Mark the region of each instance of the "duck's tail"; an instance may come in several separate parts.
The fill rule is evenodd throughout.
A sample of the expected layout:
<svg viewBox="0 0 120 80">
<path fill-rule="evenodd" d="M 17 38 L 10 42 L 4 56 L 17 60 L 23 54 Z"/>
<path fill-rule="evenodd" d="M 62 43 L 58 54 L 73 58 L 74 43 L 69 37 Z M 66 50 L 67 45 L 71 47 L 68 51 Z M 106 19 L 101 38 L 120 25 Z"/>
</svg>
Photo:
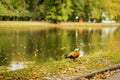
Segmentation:
<svg viewBox="0 0 120 80">
<path fill-rule="evenodd" d="M 69 58 L 68 54 L 63 55 L 66 57 L 64 58 Z"/>
</svg>

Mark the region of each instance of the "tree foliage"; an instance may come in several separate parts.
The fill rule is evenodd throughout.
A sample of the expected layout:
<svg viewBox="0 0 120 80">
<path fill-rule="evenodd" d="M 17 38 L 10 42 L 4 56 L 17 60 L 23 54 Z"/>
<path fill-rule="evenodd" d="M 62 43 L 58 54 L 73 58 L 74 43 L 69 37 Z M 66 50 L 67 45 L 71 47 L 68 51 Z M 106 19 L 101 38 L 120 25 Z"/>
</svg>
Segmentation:
<svg viewBox="0 0 120 80">
<path fill-rule="evenodd" d="M 0 18 L 2 18 L 6 17 L 10 18 L 10 19 L 15 17 L 19 19 L 19 18 L 23 18 L 24 21 L 24 18 L 29 17 L 29 19 L 36 20 L 53 22 L 55 23 L 57 22 L 76 21 L 75 18 L 77 16 L 84 19 L 84 21 L 88 21 L 89 17 L 92 21 L 92 19 L 96 19 L 97 20 L 101 19 L 102 15 L 102 14 L 107 12 L 110 18 L 114 19 L 119 20 L 120 14 L 120 0 L 1 0 L 0 3 Z"/>
</svg>

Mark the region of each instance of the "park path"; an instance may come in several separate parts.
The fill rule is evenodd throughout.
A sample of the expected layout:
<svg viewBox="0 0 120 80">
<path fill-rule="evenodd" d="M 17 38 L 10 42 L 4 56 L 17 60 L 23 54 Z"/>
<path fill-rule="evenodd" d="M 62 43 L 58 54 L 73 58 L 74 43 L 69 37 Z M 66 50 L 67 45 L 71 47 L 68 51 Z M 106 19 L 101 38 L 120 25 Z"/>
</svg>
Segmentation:
<svg viewBox="0 0 120 80">
<path fill-rule="evenodd" d="M 105 78 L 107 79 L 101 79 L 104 80 L 120 80 L 120 71 L 116 73 L 112 76 Z"/>
</svg>

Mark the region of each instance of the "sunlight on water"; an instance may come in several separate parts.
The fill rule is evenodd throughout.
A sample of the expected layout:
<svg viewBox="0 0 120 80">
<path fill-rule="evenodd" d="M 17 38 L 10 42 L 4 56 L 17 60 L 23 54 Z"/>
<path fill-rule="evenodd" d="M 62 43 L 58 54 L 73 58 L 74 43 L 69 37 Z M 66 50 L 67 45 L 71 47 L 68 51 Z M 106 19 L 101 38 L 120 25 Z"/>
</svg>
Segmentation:
<svg viewBox="0 0 120 80">
<path fill-rule="evenodd" d="M 15 70 L 22 69 L 28 67 L 23 63 L 25 62 L 12 62 L 11 65 L 10 70 L 14 71 Z"/>
<path fill-rule="evenodd" d="M 84 53 L 81 49 L 80 52 L 80 57 L 84 55 Z"/>
<path fill-rule="evenodd" d="M 102 34 L 101 38 L 102 40 L 102 44 L 105 44 L 106 42 L 107 41 L 114 36 L 114 34 L 118 27 L 113 27 L 111 28 L 103 28 L 102 30 Z"/>
</svg>

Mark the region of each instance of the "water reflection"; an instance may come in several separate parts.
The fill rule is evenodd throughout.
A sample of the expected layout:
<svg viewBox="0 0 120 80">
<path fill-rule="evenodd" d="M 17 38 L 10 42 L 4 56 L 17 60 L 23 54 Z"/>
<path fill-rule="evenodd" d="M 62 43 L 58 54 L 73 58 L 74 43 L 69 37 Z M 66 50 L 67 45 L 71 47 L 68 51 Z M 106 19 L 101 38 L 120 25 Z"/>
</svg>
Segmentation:
<svg viewBox="0 0 120 80">
<path fill-rule="evenodd" d="M 26 66 L 24 62 L 11 62 L 10 69 L 11 70 L 13 71 L 18 69 L 22 69 L 27 67 L 27 64 Z"/>
<path fill-rule="evenodd" d="M 5 28 L 1 29 L 0 30 L 0 66 L 6 65 L 7 66 L 11 65 L 11 69 L 13 70 L 18 69 L 25 67 L 24 63 L 22 62 L 26 61 L 27 63 L 27 61 L 39 63 L 55 60 L 59 60 L 63 59 L 63 55 L 69 52 L 70 52 L 76 48 L 79 48 L 81 53 L 81 56 L 90 54 L 91 53 L 102 53 L 102 51 L 105 51 L 111 49 L 120 49 L 120 38 L 119 34 L 120 32 L 120 28 L 118 27 L 105 27 L 107 28 L 97 29 L 92 28 L 84 29 L 80 28 L 71 30 L 54 28 L 49 29 L 35 30 L 30 29 L 23 31 L 17 29 L 13 31 L 10 30 Z M 111 45 L 113 46 L 110 46 Z"/>
<path fill-rule="evenodd" d="M 111 28 L 106 28 L 102 29 L 102 41 L 105 42 L 106 41 L 113 36 L 114 36 L 114 33 L 117 29 L 117 27 L 113 27 Z"/>
</svg>

